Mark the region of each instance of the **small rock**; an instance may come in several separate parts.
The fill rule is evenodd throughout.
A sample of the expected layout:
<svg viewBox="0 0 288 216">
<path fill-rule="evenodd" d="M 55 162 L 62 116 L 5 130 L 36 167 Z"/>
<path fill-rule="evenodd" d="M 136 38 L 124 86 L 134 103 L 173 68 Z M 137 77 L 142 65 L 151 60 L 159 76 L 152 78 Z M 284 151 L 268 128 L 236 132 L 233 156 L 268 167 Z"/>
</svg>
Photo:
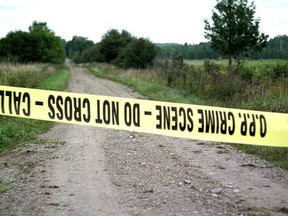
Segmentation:
<svg viewBox="0 0 288 216">
<path fill-rule="evenodd" d="M 146 166 L 146 163 L 144 162 L 140 162 L 138 163 L 142 166 Z"/>
<path fill-rule="evenodd" d="M 217 195 L 221 194 L 222 190 L 222 188 L 215 188 L 211 190 L 212 195 L 213 194 L 217 194 Z"/>
<path fill-rule="evenodd" d="M 48 186 L 48 188 L 56 189 L 60 187 L 57 185 L 50 185 L 52 186 Z"/>
<path fill-rule="evenodd" d="M 191 181 L 187 180 L 184 180 L 184 184 L 191 184 Z"/>
</svg>

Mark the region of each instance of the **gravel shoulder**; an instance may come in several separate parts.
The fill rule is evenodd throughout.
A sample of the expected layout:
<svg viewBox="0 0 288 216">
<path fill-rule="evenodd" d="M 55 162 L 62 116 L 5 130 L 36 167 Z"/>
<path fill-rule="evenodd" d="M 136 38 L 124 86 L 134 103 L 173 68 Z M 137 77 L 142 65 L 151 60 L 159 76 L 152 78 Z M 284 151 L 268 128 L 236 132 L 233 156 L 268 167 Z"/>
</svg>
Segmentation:
<svg viewBox="0 0 288 216">
<path fill-rule="evenodd" d="M 56 124 L 47 134 L 40 135 L 34 143 L 27 143 L 12 150 L 0 158 L 0 181 L 11 182 L 11 189 L 0 196 L 0 215 L 130 215 L 188 215 L 288 215 L 288 172 L 274 167 L 270 164 L 255 157 L 247 155 L 228 145 L 217 143 L 174 138 L 91 127 L 87 127 L 68 124 Z M 106 80 L 97 78 L 90 74 L 85 68 L 70 66 L 71 80 L 67 91 L 130 98 L 144 98 L 125 86 Z"/>
</svg>

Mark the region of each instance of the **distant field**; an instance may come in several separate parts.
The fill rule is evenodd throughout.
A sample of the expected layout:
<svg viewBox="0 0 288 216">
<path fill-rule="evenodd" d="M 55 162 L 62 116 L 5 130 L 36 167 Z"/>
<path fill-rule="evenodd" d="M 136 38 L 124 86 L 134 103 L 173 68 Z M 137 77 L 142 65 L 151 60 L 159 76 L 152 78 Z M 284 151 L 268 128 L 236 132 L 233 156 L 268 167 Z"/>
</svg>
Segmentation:
<svg viewBox="0 0 288 216">
<path fill-rule="evenodd" d="M 288 62 L 284 60 L 272 59 L 268 59 L 264 60 L 245 60 L 240 62 L 243 63 L 247 66 L 253 66 L 257 65 L 266 66 L 274 66 L 278 64 L 283 64 Z M 203 65 L 205 60 L 184 60 L 185 63 L 189 65 Z M 227 64 L 228 66 L 228 59 L 224 59 L 220 60 L 210 60 L 217 64 L 226 66 Z M 236 61 L 234 61 L 234 64 L 236 64 Z"/>
<path fill-rule="evenodd" d="M 257 65 L 261 64 L 262 66 L 267 65 L 271 66 L 272 65 L 276 65 L 278 63 L 284 63 L 288 61 L 283 60 L 279 60 L 275 59 L 269 60 L 269 59 L 267 60 L 245 60 L 244 63 L 249 66 L 250 65 Z M 184 60 L 185 63 L 189 65 L 203 65 L 204 61 L 205 60 Z M 228 59 L 224 60 L 210 60 L 218 64 L 223 65 L 228 65 Z"/>
</svg>

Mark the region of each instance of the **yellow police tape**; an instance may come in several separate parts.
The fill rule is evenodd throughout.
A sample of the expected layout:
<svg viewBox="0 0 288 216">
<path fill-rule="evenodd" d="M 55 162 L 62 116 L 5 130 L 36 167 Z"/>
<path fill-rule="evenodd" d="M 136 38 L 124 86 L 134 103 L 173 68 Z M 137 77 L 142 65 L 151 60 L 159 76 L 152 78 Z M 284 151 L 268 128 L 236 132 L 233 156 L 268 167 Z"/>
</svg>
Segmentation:
<svg viewBox="0 0 288 216">
<path fill-rule="evenodd" d="M 4 115 L 59 122 L 124 130 L 171 136 L 175 137 L 214 141 L 236 143 L 259 145 L 288 147 L 288 114 L 225 108 L 184 104 L 125 98 L 113 97 L 85 94 L 51 91 L 23 88 L 4 86 L 0 86 L 0 115 Z"/>
</svg>

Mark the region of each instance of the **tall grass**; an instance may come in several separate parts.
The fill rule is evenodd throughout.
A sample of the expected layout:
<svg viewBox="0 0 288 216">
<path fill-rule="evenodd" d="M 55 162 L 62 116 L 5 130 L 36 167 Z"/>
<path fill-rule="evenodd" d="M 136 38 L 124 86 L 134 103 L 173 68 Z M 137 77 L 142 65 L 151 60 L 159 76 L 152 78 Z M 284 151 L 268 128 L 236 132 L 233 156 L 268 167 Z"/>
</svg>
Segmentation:
<svg viewBox="0 0 288 216">
<path fill-rule="evenodd" d="M 21 87 L 34 88 L 46 89 L 51 90 L 64 90 L 68 84 L 69 78 L 69 74 L 67 69 L 60 65 L 40 64 L 27 64 L 27 65 L 7 63 L 0 63 L 0 85 L 5 85 Z M 42 121 L 3 116 L 0 116 L 0 153 L 2 153 L 6 148 L 35 138 L 37 134 L 42 133 L 46 131 L 51 127 L 52 123 Z"/>
<path fill-rule="evenodd" d="M 213 62 L 205 62 L 193 64 L 176 65 L 168 61 L 160 63 L 160 66 L 144 70 L 122 70 L 107 64 L 98 64 L 90 66 L 90 71 L 97 76 L 110 79 L 127 85 L 131 87 L 136 91 L 146 96 L 151 99 L 157 100 L 196 104 L 251 109 L 276 112 L 288 113 L 288 70 L 284 61 L 259 61 L 247 62 L 242 65 L 240 69 L 240 73 L 228 77 L 226 62 L 221 61 Z M 269 161 L 282 168 L 288 169 L 288 148 L 280 148 L 246 145 L 234 145 L 242 150 L 249 153 L 255 154 Z M 243 75 L 248 72 L 250 76 Z"/>
</svg>

